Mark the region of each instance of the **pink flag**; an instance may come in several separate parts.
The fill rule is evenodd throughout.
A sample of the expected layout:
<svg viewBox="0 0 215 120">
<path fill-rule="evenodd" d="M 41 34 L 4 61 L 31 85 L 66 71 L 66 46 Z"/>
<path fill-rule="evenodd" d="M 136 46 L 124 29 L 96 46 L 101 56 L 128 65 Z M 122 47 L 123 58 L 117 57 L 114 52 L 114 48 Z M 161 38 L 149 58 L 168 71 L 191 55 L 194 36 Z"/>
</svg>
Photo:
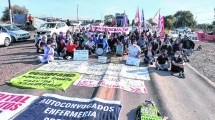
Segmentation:
<svg viewBox="0 0 215 120">
<path fill-rule="evenodd" d="M 138 23 L 138 24 L 139 29 L 141 25 L 139 12 L 139 7 L 138 7 L 136 12 L 135 19 L 136 19 Z"/>
<path fill-rule="evenodd" d="M 165 36 L 164 27 L 164 16 L 162 16 L 160 20 L 160 24 L 161 32 L 160 38 L 162 38 L 162 40 Z"/>
</svg>

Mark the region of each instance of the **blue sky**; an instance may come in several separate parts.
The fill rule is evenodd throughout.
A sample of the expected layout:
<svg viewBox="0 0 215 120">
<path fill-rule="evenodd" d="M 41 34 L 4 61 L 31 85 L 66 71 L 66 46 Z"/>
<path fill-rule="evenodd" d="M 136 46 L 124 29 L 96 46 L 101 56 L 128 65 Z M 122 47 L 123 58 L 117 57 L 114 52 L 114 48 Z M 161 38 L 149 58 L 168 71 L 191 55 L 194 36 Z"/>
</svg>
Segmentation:
<svg viewBox="0 0 215 120">
<path fill-rule="evenodd" d="M 133 19 L 135 17 L 135 13 L 138 5 L 141 13 L 141 9 L 144 9 L 145 18 L 148 19 L 154 17 L 155 13 L 161 8 L 161 15 L 168 15 L 176 13 L 176 11 L 181 10 L 190 10 L 194 15 L 198 23 L 210 23 L 213 21 L 214 17 L 215 0 L 11 0 L 11 4 L 14 5 L 16 4 L 21 6 L 25 6 L 33 16 L 42 17 L 56 17 L 69 18 L 76 19 L 77 9 L 77 4 L 79 4 L 79 18 L 88 18 L 101 19 L 101 15 L 114 14 L 118 12 L 122 13 L 125 11 L 129 19 Z M 8 0 L 0 0 L 0 17 L 2 16 L 2 12 L 8 5 Z"/>
</svg>

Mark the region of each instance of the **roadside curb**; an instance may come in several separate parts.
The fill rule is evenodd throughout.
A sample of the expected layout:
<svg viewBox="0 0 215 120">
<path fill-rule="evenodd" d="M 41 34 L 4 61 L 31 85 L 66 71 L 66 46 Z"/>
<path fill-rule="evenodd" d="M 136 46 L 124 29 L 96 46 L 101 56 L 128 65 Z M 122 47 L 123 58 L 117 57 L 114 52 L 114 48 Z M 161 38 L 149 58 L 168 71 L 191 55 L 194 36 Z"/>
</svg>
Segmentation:
<svg viewBox="0 0 215 120">
<path fill-rule="evenodd" d="M 198 71 L 188 63 L 186 63 L 187 68 L 188 67 L 195 72 L 198 76 L 204 80 L 210 85 L 214 88 L 215 88 L 215 84 L 205 76 Z"/>
</svg>

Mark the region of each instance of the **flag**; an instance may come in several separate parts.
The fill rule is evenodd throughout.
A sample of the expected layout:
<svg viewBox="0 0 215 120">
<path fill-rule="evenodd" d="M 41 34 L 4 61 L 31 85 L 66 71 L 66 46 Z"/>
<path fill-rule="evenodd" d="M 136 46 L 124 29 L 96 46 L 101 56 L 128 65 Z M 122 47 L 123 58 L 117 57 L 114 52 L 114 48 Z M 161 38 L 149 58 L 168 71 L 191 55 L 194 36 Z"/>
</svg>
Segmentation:
<svg viewBox="0 0 215 120">
<path fill-rule="evenodd" d="M 152 20 L 154 21 L 152 22 L 157 24 L 159 21 L 160 9 L 159 9 L 157 13 L 155 15 Z"/>
<path fill-rule="evenodd" d="M 145 31 L 145 21 L 144 23 L 145 19 L 144 16 L 144 12 L 142 8 L 142 14 L 141 18 L 143 30 Z"/>
<path fill-rule="evenodd" d="M 160 26 L 161 30 L 160 28 L 161 33 L 160 38 L 163 39 L 164 39 L 165 35 L 164 28 L 164 17 L 163 15 L 160 19 Z"/>
<path fill-rule="evenodd" d="M 140 27 L 141 26 L 140 21 L 139 11 L 139 7 L 138 7 L 136 12 L 135 19 L 138 23 L 138 27 Z"/>
</svg>

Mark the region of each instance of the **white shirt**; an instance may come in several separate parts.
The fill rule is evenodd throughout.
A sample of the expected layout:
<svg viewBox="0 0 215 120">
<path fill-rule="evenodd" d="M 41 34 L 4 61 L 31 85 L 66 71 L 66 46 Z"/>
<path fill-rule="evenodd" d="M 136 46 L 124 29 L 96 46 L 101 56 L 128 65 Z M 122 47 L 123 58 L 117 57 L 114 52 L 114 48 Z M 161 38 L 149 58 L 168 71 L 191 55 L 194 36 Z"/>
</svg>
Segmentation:
<svg viewBox="0 0 215 120">
<path fill-rule="evenodd" d="M 137 56 L 140 51 L 141 53 L 141 48 L 137 45 L 133 46 L 135 45 L 132 45 L 128 47 L 129 55 L 129 57 L 136 57 Z"/>
<path fill-rule="evenodd" d="M 49 55 L 54 54 L 54 50 L 51 46 L 49 50 L 45 45 L 44 50 L 44 56 L 48 56 Z"/>
<path fill-rule="evenodd" d="M 90 42 L 89 40 L 84 44 L 87 45 L 90 47 L 96 46 L 95 45 L 94 41 L 92 41 Z"/>
</svg>

